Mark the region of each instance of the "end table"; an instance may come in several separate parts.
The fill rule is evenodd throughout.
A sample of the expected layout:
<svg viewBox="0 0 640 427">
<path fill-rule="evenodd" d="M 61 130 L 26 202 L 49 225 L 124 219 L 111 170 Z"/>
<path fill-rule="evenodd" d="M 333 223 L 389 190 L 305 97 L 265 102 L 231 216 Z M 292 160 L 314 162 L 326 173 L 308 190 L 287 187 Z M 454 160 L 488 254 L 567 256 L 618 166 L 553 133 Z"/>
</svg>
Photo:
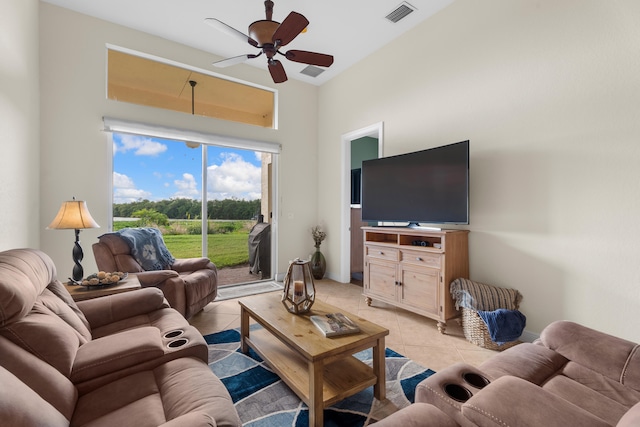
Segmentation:
<svg viewBox="0 0 640 427">
<path fill-rule="evenodd" d="M 133 291 L 141 288 L 141 285 L 136 275 L 129 274 L 126 279 L 120 280 L 117 284 L 98 287 L 88 287 L 71 283 L 64 283 L 65 287 L 72 297 L 74 301 L 80 301 L 105 296 L 123 292 Z"/>
</svg>

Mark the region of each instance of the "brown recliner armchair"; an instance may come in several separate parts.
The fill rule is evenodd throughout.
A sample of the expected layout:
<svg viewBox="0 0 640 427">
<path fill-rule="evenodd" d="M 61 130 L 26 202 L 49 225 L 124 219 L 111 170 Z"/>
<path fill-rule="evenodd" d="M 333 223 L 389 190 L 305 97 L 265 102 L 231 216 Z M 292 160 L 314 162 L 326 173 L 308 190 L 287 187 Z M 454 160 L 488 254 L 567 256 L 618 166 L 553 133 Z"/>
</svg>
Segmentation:
<svg viewBox="0 0 640 427">
<path fill-rule="evenodd" d="M 168 270 L 161 270 L 145 271 L 132 255 L 131 250 L 126 241 L 116 234 L 110 233 L 99 237 L 98 243 L 93 244 L 93 251 L 98 269 L 106 272 L 121 271 L 136 275 L 140 282 L 142 287 L 156 287 L 161 289 L 170 305 L 188 319 L 201 310 L 217 297 L 217 267 L 207 258 L 194 258 L 176 259 Z"/>
</svg>

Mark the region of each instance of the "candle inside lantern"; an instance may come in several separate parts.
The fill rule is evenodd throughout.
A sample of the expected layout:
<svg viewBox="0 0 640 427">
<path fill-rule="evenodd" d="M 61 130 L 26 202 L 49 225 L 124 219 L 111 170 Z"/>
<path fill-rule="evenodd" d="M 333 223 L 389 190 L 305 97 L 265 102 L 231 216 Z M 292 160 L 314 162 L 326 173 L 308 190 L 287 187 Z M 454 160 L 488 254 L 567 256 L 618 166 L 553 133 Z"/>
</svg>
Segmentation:
<svg viewBox="0 0 640 427">
<path fill-rule="evenodd" d="M 304 298 L 304 282 L 302 281 L 296 280 L 298 281 L 294 281 L 294 298 L 293 298 L 296 303 L 300 301 Z"/>
</svg>

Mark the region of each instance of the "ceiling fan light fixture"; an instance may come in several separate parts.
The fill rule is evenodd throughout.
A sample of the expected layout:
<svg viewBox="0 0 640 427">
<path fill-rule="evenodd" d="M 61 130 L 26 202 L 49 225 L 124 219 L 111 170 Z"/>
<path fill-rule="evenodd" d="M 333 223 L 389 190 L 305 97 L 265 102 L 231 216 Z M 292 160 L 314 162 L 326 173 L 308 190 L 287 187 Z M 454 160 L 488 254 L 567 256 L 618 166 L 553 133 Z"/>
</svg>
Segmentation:
<svg viewBox="0 0 640 427">
<path fill-rule="evenodd" d="M 260 20 L 252 23 L 249 27 L 249 36 L 258 42 L 258 46 L 263 46 L 266 44 L 272 44 L 272 37 L 274 33 L 280 25 L 280 23 L 275 21 Z"/>
<path fill-rule="evenodd" d="M 404 1 L 385 17 L 388 20 L 393 23 L 396 23 L 403 19 L 411 13 L 417 9 L 415 7 Z"/>
</svg>

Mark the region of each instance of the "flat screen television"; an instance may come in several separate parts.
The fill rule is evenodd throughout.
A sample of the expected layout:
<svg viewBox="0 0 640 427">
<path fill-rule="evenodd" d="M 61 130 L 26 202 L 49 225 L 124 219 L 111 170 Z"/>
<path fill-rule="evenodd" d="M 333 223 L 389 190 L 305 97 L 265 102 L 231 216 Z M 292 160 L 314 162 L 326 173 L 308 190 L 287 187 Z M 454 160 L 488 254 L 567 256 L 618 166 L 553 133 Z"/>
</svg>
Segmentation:
<svg viewBox="0 0 640 427">
<path fill-rule="evenodd" d="M 362 166 L 362 189 L 361 198 L 362 220 L 370 222 L 408 222 L 410 227 L 422 224 L 469 224 L 469 140 L 405 154 L 363 161 Z"/>
</svg>

